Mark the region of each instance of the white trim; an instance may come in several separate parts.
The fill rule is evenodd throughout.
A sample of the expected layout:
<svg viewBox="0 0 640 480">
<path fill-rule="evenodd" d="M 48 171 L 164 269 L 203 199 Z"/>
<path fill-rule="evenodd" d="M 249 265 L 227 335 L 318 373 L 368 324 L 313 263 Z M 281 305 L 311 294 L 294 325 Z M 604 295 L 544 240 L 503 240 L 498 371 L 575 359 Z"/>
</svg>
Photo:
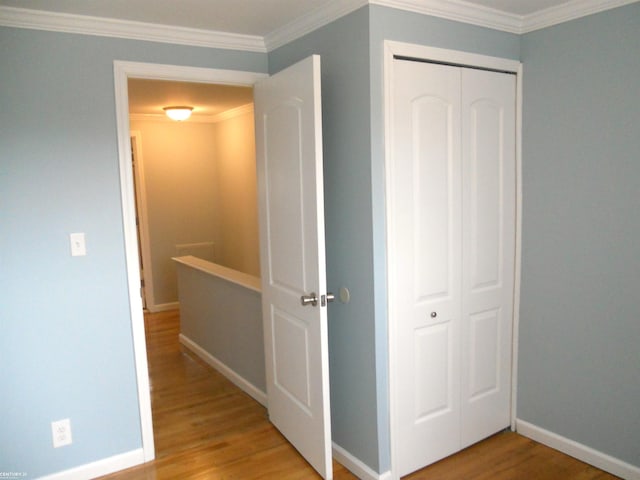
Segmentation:
<svg viewBox="0 0 640 480">
<path fill-rule="evenodd" d="M 526 33 L 542 29 L 548 27 L 608 10 L 637 2 L 639 0 L 574 0 L 557 6 L 548 8 L 524 17 L 523 24 L 519 33 Z"/>
<path fill-rule="evenodd" d="M 137 62 L 121 61 L 115 60 L 114 65 L 126 72 L 128 78 L 136 78 L 156 80 L 183 81 L 188 82 L 227 85 L 252 86 L 257 81 L 268 76 L 267 74 L 254 72 L 184 66 Z"/>
<path fill-rule="evenodd" d="M 524 17 L 461 0 L 370 0 L 369 3 L 378 5 L 441 18 L 512 33 L 521 33 Z"/>
<path fill-rule="evenodd" d="M 198 344 L 181 333 L 179 335 L 180 343 L 221 374 L 263 406 L 267 407 L 267 393 L 261 390 L 211 354 Z"/>
<path fill-rule="evenodd" d="M 446 19 L 516 34 L 522 34 L 534 31 L 622 6 L 634 3 L 639 0 L 573 0 L 558 6 L 552 7 L 526 15 L 518 15 L 460 0 L 369 0 L 368 3 Z"/>
<path fill-rule="evenodd" d="M 255 52 L 266 52 L 263 38 L 258 36 L 244 35 L 200 29 L 182 27 L 108 18 L 11 7 L 0 6 L 0 25 L 13 27 L 118 38 L 174 44 Z"/>
<path fill-rule="evenodd" d="M 520 309 L 522 241 L 522 205 L 523 201 L 522 182 L 522 149 L 523 81 L 524 75 L 522 63 L 519 63 L 516 75 L 516 226 L 514 273 L 513 314 L 512 337 L 512 363 L 511 380 L 512 384 L 511 399 L 511 430 L 515 431 L 516 427 L 518 383 L 518 368 Z"/>
<path fill-rule="evenodd" d="M 389 410 L 390 422 L 389 426 L 390 444 L 390 465 L 391 479 L 395 480 L 400 478 L 395 469 L 396 460 L 399 456 L 397 442 L 398 435 L 398 415 L 396 405 L 398 401 L 398 383 L 394 367 L 397 356 L 397 329 L 390 320 L 393 309 L 392 299 L 396 297 L 396 290 L 393 282 L 388 281 L 393 263 L 389 254 L 396 250 L 394 238 L 391 234 L 390 227 L 389 213 L 394 211 L 392 199 L 388 194 L 391 190 L 393 181 L 393 171 L 391 167 L 392 151 L 391 140 L 393 119 L 392 114 L 393 77 L 394 47 L 389 41 L 384 41 L 383 76 L 384 127 L 385 183 L 385 206 L 387 274 L 387 318 L 388 358 Z"/>
<path fill-rule="evenodd" d="M 288 43 L 336 20 L 372 2 L 365 0 L 333 0 L 319 8 L 313 10 L 286 25 L 267 34 L 264 38 L 266 49 L 270 52 Z"/>
<path fill-rule="evenodd" d="M 391 480 L 391 473 L 387 472 L 380 474 L 376 472 L 350 453 L 334 442 L 332 445 L 332 454 L 334 459 L 350 471 L 358 478 L 362 480 Z"/>
<path fill-rule="evenodd" d="M 114 82 L 120 179 L 125 250 L 131 320 L 139 404 L 142 440 L 145 462 L 155 459 L 155 454 L 148 369 L 142 300 L 140 296 L 140 279 L 137 236 L 135 221 L 135 197 L 133 183 L 133 172 L 131 154 L 130 133 L 128 113 L 129 108 L 128 103 L 127 73 L 121 64 L 114 62 Z"/>
<path fill-rule="evenodd" d="M 254 113 L 254 106 L 252 102 L 248 104 L 242 105 L 225 111 L 220 113 L 216 115 L 211 116 L 213 122 L 215 123 L 224 121 L 232 119 L 241 116 Z"/>
<path fill-rule="evenodd" d="M 264 37 L 174 26 L 45 11 L 12 7 L 0 6 L 0 25 L 4 26 L 130 39 L 193 46 L 265 53 L 270 52 L 366 5 L 378 5 L 517 34 L 526 33 L 636 2 L 639 0 L 572 0 L 565 4 L 522 16 L 482 6 L 461 0 L 334 0 L 271 32 Z"/>
<path fill-rule="evenodd" d="M 144 283 L 144 298 L 146 306 L 155 305 L 155 299 L 153 277 L 148 216 L 147 194 L 143 156 L 142 139 L 142 135 L 140 131 L 136 130 L 132 130 L 129 136 L 135 138 L 135 155 L 137 166 L 134 172 L 137 188 L 136 202 L 138 221 L 138 230 L 140 235 L 139 242 L 139 254 L 142 258 L 143 270 L 142 275 Z"/>
<path fill-rule="evenodd" d="M 89 478 L 96 478 L 139 465 L 145 462 L 142 448 L 110 457 L 63 471 L 41 477 L 40 480 L 85 480 Z"/>
<path fill-rule="evenodd" d="M 138 250 L 135 220 L 135 198 L 133 190 L 133 172 L 131 161 L 128 90 L 128 78 L 141 78 L 250 86 L 267 75 L 259 73 L 212 69 L 132 62 L 114 61 L 114 82 L 121 195 L 126 264 L 137 384 L 143 448 L 145 461 L 152 460 L 155 456 L 146 344 L 142 303 L 139 293 L 140 279 L 138 264 Z"/>
<path fill-rule="evenodd" d="M 520 419 L 517 419 L 517 432 L 522 435 L 580 460 L 612 474 L 628 480 L 640 480 L 640 467 L 628 463 L 587 446 Z"/>
<path fill-rule="evenodd" d="M 522 65 L 519 61 L 464 52 L 385 40 L 384 45 L 384 85 L 383 90 L 384 104 L 385 184 L 387 272 L 391 272 L 395 263 L 393 237 L 389 228 L 393 223 L 390 215 L 393 210 L 389 193 L 392 188 L 392 150 L 391 139 L 393 122 L 391 105 L 393 88 L 392 81 L 393 61 L 395 55 L 480 67 L 515 73 L 517 77 L 516 96 L 517 107 L 516 118 L 516 163 L 517 167 L 516 188 L 521 186 L 521 150 Z M 398 382 L 394 367 L 397 363 L 397 332 L 396 325 L 390 321 L 395 295 L 393 282 L 388 282 L 387 289 L 388 307 L 387 316 L 389 364 L 389 396 L 391 459 L 390 479 L 398 479 L 397 460 L 398 416 L 397 412 L 398 396 Z M 520 273 L 520 262 L 516 257 L 516 266 L 514 288 L 514 331 L 516 331 L 518 319 L 516 307 L 519 303 Z M 521 224 L 519 212 L 516 223 L 516 255 L 520 254 Z M 511 417 L 515 418 L 516 398 L 516 390 L 512 387 Z M 521 190 L 516 191 L 516 211 L 521 212 L 522 197 Z M 517 353 L 517 343 L 514 335 L 513 353 Z M 517 369 L 517 363 L 513 362 L 512 369 Z"/>
<path fill-rule="evenodd" d="M 174 302 L 170 302 L 161 304 L 147 304 L 147 308 L 151 313 L 155 313 L 179 309 L 180 305 L 178 301 Z"/>
</svg>

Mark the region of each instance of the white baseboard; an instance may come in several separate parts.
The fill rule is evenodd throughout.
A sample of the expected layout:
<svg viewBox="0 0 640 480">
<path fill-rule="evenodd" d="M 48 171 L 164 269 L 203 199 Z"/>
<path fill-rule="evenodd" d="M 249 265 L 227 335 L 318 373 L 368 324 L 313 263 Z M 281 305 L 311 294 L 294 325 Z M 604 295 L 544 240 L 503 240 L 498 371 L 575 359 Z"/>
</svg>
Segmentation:
<svg viewBox="0 0 640 480">
<path fill-rule="evenodd" d="M 516 431 L 520 434 L 545 445 L 555 449 L 589 464 L 627 480 L 640 480 L 640 467 L 632 465 L 621 460 L 557 434 L 517 418 L 516 425 Z"/>
<path fill-rule="evenodd" d="M 335 443 L 333 443 L 332 446 L 333 453 L 333 458 L 354 474 L 361 480 L 391 480 L 391 472 L 387 472 L 380 474 L 374 471 L 360 460 Z"/>
<path fill-rule="evenodd" d="M 182 344 L 204 361 L 223 375 L 242 390 L 264 406 L 267 407 L 267 397 L 266 393 L 259 389 L 250 382 L 230 368 L 199 345 L 181 333 L 178 338 Z"/>
<path fill-rule="evenodd" d="M 179 302 L 172 302 L 168 303 L 152 305 L 147 305 L 147 309 L 152 313 L 156 313 L 164 311 L 179 309 Z"/>
<path fill-rule="evenodd" d="M 106 475 L 144 463 L 144 453 L 142 448 L 117 455 L 101 460 L 39 478 L 42 480 L 85 480 L 89 478 L 94 478 Z"/>
</svg>

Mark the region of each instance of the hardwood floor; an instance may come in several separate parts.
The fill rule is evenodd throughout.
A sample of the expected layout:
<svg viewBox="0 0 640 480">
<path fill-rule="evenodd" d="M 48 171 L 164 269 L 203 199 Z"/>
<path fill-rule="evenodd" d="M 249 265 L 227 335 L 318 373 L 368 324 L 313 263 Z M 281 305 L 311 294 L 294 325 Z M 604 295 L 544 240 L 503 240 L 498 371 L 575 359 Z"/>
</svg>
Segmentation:
<svg viewBox="0 0 640 480">
<path fill-rule="evenodd" d="M 106 476 L 101 480 L 225 479 L 316 479 L 321 478 L 269 422 L 265 408 L 179 344 L 179 312 L 171 311 L 145 315 L 156 454 L 156 459 L 143 465 Z M 617 478 L 514 433 L 506 432 L 496 435 L 455 455 L 408 476 L 405 480 L 515 480 L 519 479 L 536 480 L 607 480 Z M 334 479 L 341 480 L 357 478 L 334 460 Z"/>
<path fill-rule="evenodd" d="M 559 480 L 610 480 L 619 478 L 513 432 L 504 432 L 495 435 L 456 454 L 403 478 L 403 480 Z"/>
</svg>

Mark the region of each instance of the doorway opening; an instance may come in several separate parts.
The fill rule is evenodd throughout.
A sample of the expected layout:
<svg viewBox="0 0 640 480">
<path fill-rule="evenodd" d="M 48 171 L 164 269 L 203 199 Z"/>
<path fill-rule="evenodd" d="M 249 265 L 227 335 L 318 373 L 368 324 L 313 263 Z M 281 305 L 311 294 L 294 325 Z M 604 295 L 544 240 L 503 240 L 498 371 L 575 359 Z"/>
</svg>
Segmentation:
<svg viewBox="0 0 640 480">
<path fill-rule="evenodd" d="M 116 61 L 114 65 L 116 109 L 118 140 L 118 151 L 120 162 L 120 176 L 126 261 L 133 341 L 142 438 L 142 460 L 146 462 L 155 459 L 155 454 L 149 380 L 142 297 L 140 295 L 140 275 L 136 228 L 136 215 L 132 160 L 131 155 L 128 83 L 129 79 L 141 79 L 251 87 L 260 79 L 267 76 L 260 73 L 223 70 Z"/>
<path fill-rule="evenodd" d="M 206 289 L 208 298 L 219 297 L 219 288 L 226 288 L 224 283 L 185 272 L 185 265 L 209 266 L 213 272 L 220 267 L 253 277 L 258 287 L 260 274 L 255 143 L 252 87 L 128 78 L 130 130 L 142 298 L 145 309 L 145 329 L 149 359 L 157 358 L 155 332 L 166 327 L 152 323 L 172 320 L 179 327 L 175 337 L 189 352 L 213 367 L 264 405 L 266 403 L 261 371 L 247 380 L 235 370 L 236 364 L 223 356 L 215 343 L 221 342 L 233 350 L 249 349 L 256 352 L 255 364 L 262 365 L 263 358 L 261 318 L 258 295 L 252 292 L 250 301 L 257 305 L 250 320 L 237 319 L 244 331 L 240 340 L 234 330 L 225 330 L 226 323 L 234 320 L 228 310 L 229 305 L 244 300 L 239 298 L 215 301 L 196 301 L 192 291 Z M 193 115 L 187 120 L 178 122 L 170 119 L 163 113 L 163 105 L 193 105 Z M 165 421 L 155 426 L 156 439 L 168 427 Z M 157 366 L 151 360 L 151 377 L 158 377 Z M 161 402 L 154 400 L 153 413 L 157 417 Z M 168 445 L 156 446 L 160 455 Z M 173 366 L 160 362 L 169 372 Z M 212 346 L 211 336 L 220 337 Z M 246 338 L 253 338 L 253 343 L 247 346 Z M 187 311 L 178 313 L 181 303 Z M 154 315 L 165 311 L 170 316 Z M 202 328 L 210 331 L 203 335 Z"/>
<path fill-rule="evenodd" d="M 151 313 L 178 308 L 178 290 L 174 257 L 191 256 L 257 277 L 260 276 L 255 148 L 252 87 L 130 78 L 128 85 L 134 187 L 137 211 L 136 220 L 139 242 L 143 302 Z M 164 114 L 163 107 L 168 105 L 191 105 L 194 110 L 190 119 L 178 122 L 171 120 Z"/>
<path fill-rule="evenodd" d="M 258 305 L 258 315 L 236 315 L 236 319 L 264 317 L 264 350 L 269 418 L 311 465 L 327 478 L 331 476 L 331 451 L 327 330 L 327 312 L 326 273 L 324 263 L 324 232 L 320 74 L 320 58 L 313 55 L 256 84 L 256 167 L 257 172 L 261 270 L 268 283 L 253 277 L 261 287 L 253 288 L 253 282 L 239 280 L 237 275 L 249 276 L 190 255 L 175 258 L 180 264 L 189 266 L 194 274 L 205 273 L 224 278 L 234 285 L 260 292 L 262 308 Z M 198 83 L 250 86 L 265 75 L 242 72 L 115 62 L 115 82 L 122 199 L 128 279 L 143 442 L 144 461 L 154 458 L 148 371 L 141 300 L 139 294 L 139 278 L 131 156 L 129 141 L 128 79 L 183 81 Z M 180 291 L 195 293 L 200 306 L 217 290 L 208 288 L 187 288 Z M 211 333 L 207 325 L 200 321 L 208 315 L 189 315 L 199 323 L 199 333 Z M 304 368 L 292 367 L 291 356 L 303 362 Z M 216 311 L 217 305 L 209 300 L 209 311 Z M 226 278 L 219 274 L 221 268 L 230 273 Z M 322 301 L 307 302 L 308 297 L 316 297 Z M 235 322 L 231 322 L 235 329 L 244 332 Z M 180 285 L 184 277 L 179 267 Z M 233 302 L 244 306 L 247 302 Z"/>
</svg>

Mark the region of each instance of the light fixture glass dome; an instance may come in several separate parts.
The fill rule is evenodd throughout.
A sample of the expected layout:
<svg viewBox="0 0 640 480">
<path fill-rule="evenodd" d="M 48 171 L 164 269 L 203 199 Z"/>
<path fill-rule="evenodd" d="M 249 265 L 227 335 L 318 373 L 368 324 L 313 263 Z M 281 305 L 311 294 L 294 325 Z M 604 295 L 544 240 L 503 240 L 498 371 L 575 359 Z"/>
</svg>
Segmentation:
<svg viewBox="0 0 640 480">
<path fill-rule="evenodd" d="M 164 107 L 163 109 L 168 117 L 173 120 L 178 121 L 184 121 L 190 117 L 194 107 L 186 106 L 170 106 L 168 107 Z"/>
</svg>

